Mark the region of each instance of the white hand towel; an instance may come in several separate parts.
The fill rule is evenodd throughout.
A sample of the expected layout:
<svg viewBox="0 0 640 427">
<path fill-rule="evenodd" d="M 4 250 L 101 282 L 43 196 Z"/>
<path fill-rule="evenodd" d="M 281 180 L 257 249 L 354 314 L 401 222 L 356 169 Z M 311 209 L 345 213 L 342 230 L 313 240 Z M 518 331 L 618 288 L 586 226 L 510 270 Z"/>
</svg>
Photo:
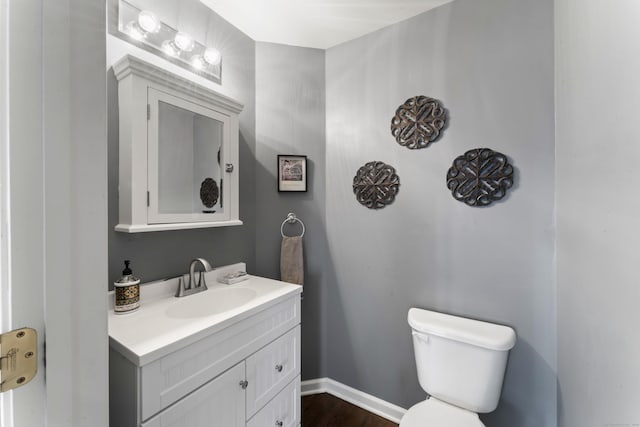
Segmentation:
<svg viewBox="0 0 640 427">
<path fill-rule="evenodd" d="M 281 248 L 281 258 L 280 262 L 281 280 L 290 283 L 301 285 L 303 285 L 304 274 L 303 267 L 303 251 L 302 236 L 285 236 L 282 241 Z"/>
</svg>

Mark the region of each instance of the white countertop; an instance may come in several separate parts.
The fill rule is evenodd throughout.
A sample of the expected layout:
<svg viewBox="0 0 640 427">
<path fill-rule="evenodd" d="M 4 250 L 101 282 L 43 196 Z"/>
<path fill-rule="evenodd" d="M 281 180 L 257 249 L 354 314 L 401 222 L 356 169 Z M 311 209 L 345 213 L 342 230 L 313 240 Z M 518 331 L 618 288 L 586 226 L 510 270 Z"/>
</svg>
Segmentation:
<svg viewBox="0 0 640 427">
<path fill-rule="evenodd" d="M 111 346 L 129 360 L 139 366 L 144 365 L 227 327 L 254 314 L 289 298 L 296 297 L 302 292 L 303 287 L 279 281 L 250 275 L 249 279 L 232 285 L 219 284 L 216 280 L 219 274 L 244 268 L 244 264 L 237 264 L 206 273 L 207 291 L 180 298 L 174 297 L 177 287 L 177 278 L 141 285 L 141 307 L 133 312 L 122 314 L 115 314 L 113 310 L 113 296 L 110 297 L 111 303 L 108 318 L 108 329 Z M 205 293 L 228 288 L 244 288 L 253 290 L 256 296 L 247 303 L 218 314 L 192 318 L 175 318 L 167 315 L 167 310 L 179 303 L 184 304 L 189 300 L 193 301 L 199 297 L 206 297 Z"/>
</svg>

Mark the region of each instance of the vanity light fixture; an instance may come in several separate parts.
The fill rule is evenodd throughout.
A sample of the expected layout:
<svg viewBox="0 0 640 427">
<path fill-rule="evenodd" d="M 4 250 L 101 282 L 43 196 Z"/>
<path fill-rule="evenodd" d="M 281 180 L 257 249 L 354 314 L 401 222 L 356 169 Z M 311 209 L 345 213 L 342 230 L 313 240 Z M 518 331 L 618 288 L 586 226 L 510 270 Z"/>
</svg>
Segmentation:
<svg viewBox="0 0 640 427">
<path fill-rule="evenodd" d="M 118 20 L 117 29 L 110 27 L 110 33 L 124 40 L 150 51 L 155 51 L 169 61 L 217 83 L 221 83 L 221 52 L 217 49 L 200 42 L 187 32 L 180 31 L 162 22 L 154 12 L 147 10 L 141 10 L 124 0 L 119 0 Z"/>
<path fill-rule="evenodd" d="M 196 55 L 192 57 L 191 62 L 192 66 L 197 70 L 201 70 L 205 68 L 207 64 L 204 59 L 201 55 Z"/>
<path fill-rule="evenodd" d="M 143 40 L 145 36 L 144 32 L 142 30 L 137 23 L 133 22 L 130 22 L 130 23 L 126 25 L 125 30 L 126 33 L 132 38 L 139 41 Z"/>
<path fill-rule="evenodd" d="M 188 34 L 183 32 L 178 32 L 174 38 L 174 43 L 176 47 L 182 51 L 187 52 L 191 52 L 195 45 L 194 39 Z"/>
<path fill-rule="evenodd" d="M 221 52 L 214 48 L 207 48 L 204 53 L 203 57 L 206 62 L 211 65 L 216 65 L 220 63 L 221 59 Z"/>
<path fill-rule="evenodd" d="M 160 31 L 161 27 L 161 22 L 154 13 L 149 11 L 143 10 L 138 15 L 138 20 L 137 20 L 139 27 L 147 33 L 156 33 Z"/>
<path fill-rule="evenodd" d="M 144 39 L 148 33 L 155 34 L 161 29 L 161 23 L 154 13 L 149 11 L 140 11 L 137 16 L 137 20 L 131 21 L 126 25 L 125 30 L 132 38 L 139 41 Z"/>
<path fill-rule="evenodd" d="M 162 43 L 161 48 L 162 46 L 162 51 L 167 55 L 171 57 L 175 57 L 179 56 L 180 52 L 173 42 L 174 41 L 166 40 Z"/>
</svg>

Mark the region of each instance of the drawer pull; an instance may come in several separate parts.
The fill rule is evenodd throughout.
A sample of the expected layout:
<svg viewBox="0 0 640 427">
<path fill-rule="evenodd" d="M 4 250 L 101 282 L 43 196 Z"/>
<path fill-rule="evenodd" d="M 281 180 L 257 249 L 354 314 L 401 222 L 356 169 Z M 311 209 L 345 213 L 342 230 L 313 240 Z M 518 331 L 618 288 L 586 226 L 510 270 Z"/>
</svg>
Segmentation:
<svg viewBox="0 0 640 427">
<path fill-rule="evenodd" d="M 245 389 L 246 389 L 248 385 L 248 381 L 247 380 L 243 380 L 239 382 L 240 387 L 244 390 Z"/>
<path fill-rule="evenodd" d="M 282 372 L 283 369 L 283 365 L 279 364 L 275 366 L 275 370 L 278 372 Z"/>
<path fill-rule="evenodd" d="M 275 426 L 280 427 L 284 426 L 283 425 L 283 421 L 279 420 L 277 422 L 276 420 Z"/>
</svg>

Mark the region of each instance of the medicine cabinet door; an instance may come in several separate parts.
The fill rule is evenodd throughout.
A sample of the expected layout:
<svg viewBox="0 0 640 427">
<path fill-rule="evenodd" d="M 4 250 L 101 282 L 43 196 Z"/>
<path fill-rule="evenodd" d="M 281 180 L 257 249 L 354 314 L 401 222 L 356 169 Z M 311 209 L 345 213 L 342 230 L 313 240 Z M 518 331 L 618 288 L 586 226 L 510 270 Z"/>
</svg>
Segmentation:
<svg viewBox="0 0 640 427">
<path fill-rule="evenodd" d="M 148 224 L 157 224 L 224 221 L 230 219 L 229 210 L 225 205 L 225 195 L 230 194 L 229 180 L 225 180 L 225 167 L 228 163 L 229 116 L 193 102 L 153 88 L 149 86 L 148 91 L 148 214 Z"/>
</svg>

